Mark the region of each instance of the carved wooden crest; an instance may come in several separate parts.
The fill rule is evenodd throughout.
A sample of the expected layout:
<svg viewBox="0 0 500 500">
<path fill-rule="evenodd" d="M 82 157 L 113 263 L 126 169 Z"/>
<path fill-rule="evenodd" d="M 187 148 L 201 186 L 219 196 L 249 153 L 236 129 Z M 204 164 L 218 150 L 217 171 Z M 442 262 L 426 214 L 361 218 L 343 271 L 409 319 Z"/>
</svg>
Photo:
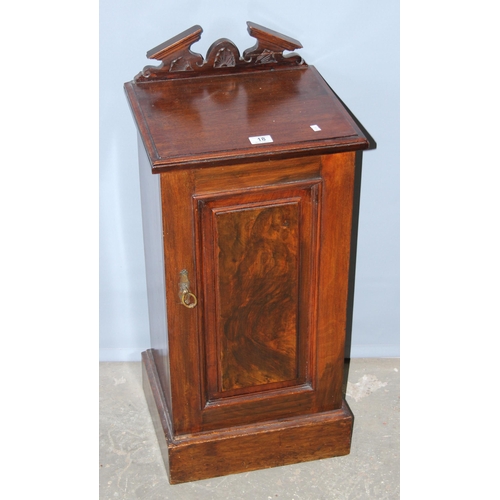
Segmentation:
<svg viewBox="0 0 500 500">
<path fill-rule="evenodd" d="M 292 38 L 251 22 L 247 22 L 249 34 L 257 40 L 254 46 L 244 51 L 242 57 L 234 43 L 227 39 L 222 38 L 214 42 L 209 48 L 205 60 L 201 54 L 191 52 L 191 45 L 200 40 L 203 29 L 197 24 L 147 52 L 147 57 L 161 61 L 160 66 L 147 66 L 135 77 L 135 81 L 139 82 L 187 77 L 192 77 L 199 73 L 203 74 L 249 70 L 268 69 L 272 67 L 306 65 L 301 56 L 294 53 L 284 55 L 283 51 L 292 51 L 303 47 L 300 42 Z"/>
</svg>

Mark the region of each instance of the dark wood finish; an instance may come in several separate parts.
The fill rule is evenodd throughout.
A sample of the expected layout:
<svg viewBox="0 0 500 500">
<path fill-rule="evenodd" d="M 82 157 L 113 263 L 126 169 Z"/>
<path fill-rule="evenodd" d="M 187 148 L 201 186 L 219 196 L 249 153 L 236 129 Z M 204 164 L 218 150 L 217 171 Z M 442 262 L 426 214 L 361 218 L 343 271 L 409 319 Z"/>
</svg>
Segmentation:
<svg viewBox="0 0 500 500">
<path fill-rule="evenodd" d="M 135 78 L 135 82 L 145 82 L 181 78 L 190 78 L 197 75 L 224 74 L 245 71 L 252 71 L 271 68 L 275 69 L 284 66 L 293 66 L 305 64 L 302 58 L 294 53 L 283 55 L 284 50 L 292 51 L 303 47 L 300 42 L 292 38 L 251 22 L 247 22 L 249 34 L 257 40 L 256 44 L 251 48 L 245 50 L 242 58 L 237 47 L 230 40 L 222 38 L 214 42 L 209 48 L 205 60 L 201 55 L 191 51 L 190 46 L 201 39 L 202 27 L 197 24 L 147 52 L 147 57 L 161 61 L 159 66 L 147 66 Z"/>
<path fill-rule="evenodd" d="M 338 410 L 294 418 L 285 418 L 278 421 L 263 422 L 255 425 L 227 428 L 217 433 L 211 432 L 204 432 L 173 437 L 170 430 L 167 411 L 161 391 L 152 354 L 149 350 L 143 353 L 143 385 L 163 458 L 171 484 L 175 484 L 236 473 L 344 455 L 349 454 L 352 431 L 353 416 L 345 401 Z"/>
<path fill-rule="evenodd" d="M 248 30 L 249 34 L 257 40 L 256 46 L 244 51 L 244 59 L 250 62 L 258 63 L 262 64 L 267 63 L 281 63 L 306 64 L 301 58 L 295 54 L 283 55 L 284 50 L 291 51 L 302 48 L 302 44 L 297 40 L 252 22 L 247 22 Z"/>
<path fill-rule="evenodd" d="M 172 443 L 174 434 L 172 429 L 171 416 L 171 407 L 167 405 L 164 390 L 160 378 L 158 370 L 158 363 L 153 348 L 142 352 L 142 383 L 145 396 L 157 438 L 164 463 L 170 480 L 169 453 L 169 443 Z"/>
<path fill-rule="evenodd" d="M 139 167 L 143 230 L 149 318 L 152 353 L 154 354 L 160 382 L 164 392 L 164 397 L 169 410 L 169 414 L 172 414 L 172 404 L 170 374 L 170 362 L 168 354 L 168 336 L 167 323 L 165 274 L 163 230 L 162 231 L 163 218 L 160 185 L 160 176 L 151 175 L 151 168 L 142 142 L 139 137 L 138 143 L 139 147 Z"/>
<path fill-rule="evenodd" d="M 205 263 L 203 280 L 206 284 L 207 351 L 207 365 L 213 369 L 208 372 L 209 399 L 306 383 L 306 368 L 309 363 L 308 338 L 309 324 L 312 320 L 308 314 L 311 292 L 316 288 L 311 278 L 315 252 L 313 242 L 316 234 L 317 214 L 314 204 L 318 195 L 320 183 L 316 180 L 306 184 L 294 184 L 293 188 L 244 191 L 234 195 L 234 182 L 231 196 L 220 194 L 212 198 L 198 198 L 198 209 L 201 215 L 200 224 L 205 230 L 201 236 L 203 252 L 200 260 Z"/>
<path fill-rule="evenodd" d="M 298 374 L 297 352 L 298 256 L 298 202 L 286 201 L 270 205 L 239 205 L 212 212 L 218 262 L 216 290 L 219 307 L 219 322 L 216 341 L 219 373 L 218 390 L 232 395 L 236 393 L 235 389 L 266 385 L 296 379 Z M 252 336 L 244 334 L 246 330 L 253 332 Z"/>
<path fill-rule="evenodd" d="M 355 152 L 323 156 L 321 174 L 326 186 L 323 199 L 323 215 L 321 231 L 320 261 L 324 263 L 319 278 L 317 305 L 318 309 L 325 312 L 318 320 L 318 343 L 317 347 L 318 359 L 318 409 L 326 410 L 337 408 L 341 403 L 342 399 L 340 370 L 343 363 L 347 315 L 349 268 L 351 253 L 350 249 L 354 195 L 355 167 Z"/>
<path fill-rule="evenodd" d="M 316 70 L 292 55 L 284 62 L 283 51 L 300 48 L 300 42 L 249 22 L 249 32 L 258 42 L 240 57 L 237 47 L 223 38 L 213 44 L 204 60 L 189 48 L 202 34 L 198 25 L 150 51 L 148 56 L 162 61 L 161 68 L 124 85 L 139 130 L 141 190 L 152 348 L 143 354 L 144 388 L 171 483 L 175 483 L 349 453 L 353 417 L 343 399 L 342 390 L 346 329 L 350 324 L 361 150 L 370 146 L 367 138 Z M 270 135 L 273 142 L 250 139 Z"/>
<path fill-rule="evenodd" d="M 167 318 L 169 342 L 171 378 L 173 428 L 175 433 L 191 432 L 200 430 L 199 415 L 200 402 L 198 390 L 192 389 L 200 387 L 198 319 L 195 311 L 182 306 L 179 296 L 179 272 L 186 269 L 191 277 L 196 276 L 195 248 L 193 244 L 194 222 L 191 212 L 191 198 L 193 190 L 193 173 L 189 170 L 181 170 L 162 175 L 160 179 L 162 201 L 165 260 Z M 199 295 L 197 282 L 192 280 L 191 290 L 195 295 Z"/>
<path fill-rule="evenodd" d="M 334 153 L 349 150 L 360 150 L 368 148 L 369 142 L 315 68 L 301 66 L 296 68 L 229 75 L 217 78 L 172 80 L 144 84 L 133 82 L 124 85 L 154 171 L 159 172 L 177 168 L 224 165 L 293 157 L 304 155 Z M 251 145 L 249 137 L 271 135 L 273 143 Z M 318 125 L 321 130 L 313 131 L 311 125 Z"/>
<path fill-rule="evenodd" d="M 279 161 L 252 163 L 241 165 L 234 165 L 230 168 L 224 167 L 216 167 L 208 169 L 200 168 L 194 171 L 195 181 L 195 190 L 198 196 L 229 192 L 234 188 L 243 191 L 249 191 L 257 186 L 263 188 L 274 185 L 279 185 L 311 180 L 321 180 L 320 170 L 321 166 L 319 157 L 299 157 L 286 161 Z"/>
<path fill-rule="evenodd" d="M 235 395 L 235 389 L 266 385 L 296 379 L 298 375 L 297 344 L 298 298 L 298 249 L 299 201 L 284 200 L 270 205 L 240 205 L 213 212 L 218 256 L 217 282 L 220 322 L 217 333 L 219 347 L 220 381 L 218 390 Z M 252 335 L 246 335 L 245 330 L 252 331 Z"/>
</svg>

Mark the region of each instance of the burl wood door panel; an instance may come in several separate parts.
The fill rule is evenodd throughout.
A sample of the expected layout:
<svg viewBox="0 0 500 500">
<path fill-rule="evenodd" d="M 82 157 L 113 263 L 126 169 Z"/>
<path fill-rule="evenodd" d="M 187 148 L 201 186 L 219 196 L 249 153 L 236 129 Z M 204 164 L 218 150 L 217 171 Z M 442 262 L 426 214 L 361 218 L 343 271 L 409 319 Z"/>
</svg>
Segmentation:
<svg viewBox="0 0 500 500">
<path fill-rule="evenodd" d="M 300 339 L 308 334 L 310 296 L 315 285 L 310 281 L 314 262 L 312 248 L 317 220 L 313 199 L 317 194 L 319 183 L 300 189 L 273 190 L 265 194 L 246 195 L 217 198 L 200 202 L 203 223 L 202 238 L 207 319 L 207 352 L 211 369 L 207 374 L 210 399 L 275 388 L 305 382 L 307 357 Z M 309 293 L 298 294 L 304 287 Z"/>
<path fill-rule="evenodd" d="M 313 403 L 313 390 L 315 319 L 315 295 L 317 287 L 318 246 L 318 200 L 321 190 L 321 181 L 317 179 L 283 187 L 275 186 L 252 192 L 248 190 L 195 197 L 198 216 L 198 237 L 200 280 L 203 284 L 203 343 L 204 421 L 215 423 L 217 408 L 225 407 L 225 419 L 232 411 L 235 419 L 253 420 L 265 410 L 269 417 L 306 413 Z M 262 399 L 268 399 L 268 406 Z"/>
<path fill-rule="evenodd" d="M 285 200 L 267 205 L 258 204 L 244 208 L 230 207 L 214 212 L 217 252 L 216 294 L 219 304 L 219 315 L 216 335 L 219 341 L 219 390 L 224 393 L 281 382 L 292 381 L 298 378 L 297 342 L 298 338 L 299 238 L 300 199 L 292 201 Z"/>
</svg>

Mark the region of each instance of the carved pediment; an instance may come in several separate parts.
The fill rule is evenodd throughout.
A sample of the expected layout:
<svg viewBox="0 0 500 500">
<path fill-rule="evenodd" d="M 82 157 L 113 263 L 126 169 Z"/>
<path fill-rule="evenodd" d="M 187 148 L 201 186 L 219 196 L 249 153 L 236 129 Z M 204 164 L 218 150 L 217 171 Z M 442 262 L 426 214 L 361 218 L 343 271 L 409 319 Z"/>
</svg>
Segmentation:
<svg viewBox="0 0 500 500">
<path fill-rule="evenodd" d="M 247 22 L 249 34 L 256 39 L 256 45 L 244 51 L 242 57 L 235 44 L 226 38 L 222 38 L 214 42 L 208 50 L 205 58 L 200 54 L 191 51 L 191 45 L 200 40 L 203 29 L 197 24 L 147 52 L 147 58 L 161 61 L 160 66 L 147 66 L 135 77 L 135 81 L 140 82 L 175 78 L 190 77 L 201 74 L 267 69 L 272 67 L 306 65 L 301 56 L 294 53 L 284 55 L 283 51 L 292 51 L 303 47 L 300 42 L 292 38 L 251 22 Z"/>
</svg>

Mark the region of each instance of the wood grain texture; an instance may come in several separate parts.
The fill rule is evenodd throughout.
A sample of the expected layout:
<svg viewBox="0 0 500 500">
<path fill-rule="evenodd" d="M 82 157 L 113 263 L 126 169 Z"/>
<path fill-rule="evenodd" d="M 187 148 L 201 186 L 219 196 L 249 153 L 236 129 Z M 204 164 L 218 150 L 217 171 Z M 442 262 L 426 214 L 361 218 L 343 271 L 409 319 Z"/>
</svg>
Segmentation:
<svg viewBox="0 0 500 500">
<path fill-rule="evenodd" d="M 283 52 L 302 48 L 301 42 L 252 22 L 247 22 L 248 32 L 252 37 L 256 38 L 256 43 L 252 48 L 245 50 L 242 58 L 239 50 L 234 43 L 225 38 L 218 39 L 209 48 L 205 58 L 198 54 L 191 51 L 191 45 L 200 40 L 203 31 L 200 25 L 195 25 L 147 52 L 147 57 L 161 61 L 160 66 L 146 66 L 135 78 L 135 82 L 146 82 L 193 77 L 199 75 L 224 74 L 237 72 L 256 71 L 275 67 L 305 64 L 301 57 L 294 53 L 284 55 Z"/>
<path fill-rule="evenodd" d="M 318 359 L 317 371 L 318 391 L 318 411 L 325 411 L 339 407 L 342 400 L 341 390 L 348 301 L 349 270 L 351 250 L 352 217 L 354 196 L 355 164 L 355 152 L 323 156 L 321 173 L 325 183 L 325 188 L 323 197 L 320 256 L 320 266 L 318 302 L 318 343 L 316 348 Z"/>
<path fill-rule="evenodd" d="M 222 179 L 218 186 L 210 176 L 211 169 L 176 171 L 161 174 L 167 310 L 169 335 L 168 348 L 171 374 L 172 423 L 174 436 L 192 432 L 223 430 L 230 427 L 339 409 L 342 403 L 342 367 L 350 260 L 351 214 L 353 207 L 354 152 L 331 156 L 269 162 L 267 178 L 263 168 L 223 167 L 213 167 Z M 200 304 L 190 311 L 180 304 L 178 293 L 179 272 L 187 269 Z M 294 164 L 303 174 L 292 174 Z"/>
<path fill-rule="evenodd" d="M 314 178 L 308 181 L 239 191 L 235 188 L 227 193 L 209 196 L 197 196 L 198 230 L 200 240 L 196 246 L 201 249 L 198 259 L 203 264 L 203 272 L 199 279 L 205 284 L 205 346 L 208 393 L 208 400 L 252 392 L 306 384 L 313 370 L 311 347 L 315 333 L 315 311 L 311 303 L 316 285 L 314 279 L 318 214 L 316 206 L 320 182 Z M 296 412 L 292 399 L 288 398 L 288 411 Z"/>
<path fill-rule="evenodd" d="M 201 168 L 194 170 L 195 188 L 197 195 L 222 193 L 234 190 L 242 191 L 259 189 L 274 185 L 284 185 L 314 179 L 321 181 L 320 173 L 321 165 L 319 155 L 311 157 L 301 157 L 290 159 L 286 161 L 278 160 L 271 160 L 264 162 L 247 163 L 240 165 L 225 166 L 208 168 Z"/>
<path fill-rule="evenodd" d="M 142 386 L 158 442 L 165 467 L 170 479 L 169 454 L 168 444 L 173 442 L 173 432 L 171 420 L 171 407 L 167 406 L 158 371 L 158 363 L 151 348 L 141 353 L 142 377 Z"/>
<path fill-rule="evenodd" d="M 143 355 L 143 383 L 147 402 L 160 445 L 162 455 L 171 484 L 175 484 L 264 468 L 344 455 L 349 454 L 352 432 L 353 416 L 345 401 L 338 410 L 324 413 L 264 422 L 256 425 L 227 428 L 216 432 L 204 432 L 173 436 L 169 428 L 168 413 L 161 391 L 158 377 L 151 352 L 147 350 Z"/>
<path fill-rule="evenodd" d="M 203 172 L 209 173 L 211 169 L 176 171 L 161 175 L 165 242 L 170 371 L 176 375 L 171 381 L 172 419 L 175 433 L 198 431 L 248 424 L 262 420 L 338 409 L 341 404 L 342 365 L 348 289 L 351 224 L 353 202 L 354 152 L 297 162 L 311 179 L 293 180 L 286 160 L 272 162 L 267 183 L 261 169 L 246 169 L 239 182 L 229 167 L 218 167 L 228 180 L 220 184 L 218 193 L 211 192 L 212 186 Z M 188 310 L 179 303 L 178 282 L 180 269 L 188 269 L 199 304 L 194 310 Z M 234 170 L 242 174 L 242 167 L 235 165 Z"/>
<path fill-rule="evenodd" d="M 168 342 L 164 254 L 164 248 L 162 224 L 163 218 L 160 188 L 160 176 L 151 174 L 151 169 L 144 146 L 139 135 L 138 139 L 139 159 L 139 171 L 141 198 L 144 247 L 148 304 L 148 312 L 152 353 L 156 360 L 160 383 L 163 389 L 166 402 L 170 412 L 172 411 L 170 364 Z"/>
<path fill-rule="evenodd" d="M 280 204 L 240 208 L 234 207 L 215 213 L 218 253 L 218 268 L 220 307 L 221 391 L 296 379 L 298 375 L 297 348 L 299 264 L 299 205 L 297 201 Z"/>
<path fill-rule="evenodd" d="M 282 65 L 283 51 L 299 48 L 300 42 L 249 22 L 249 32 L 258 42 L 241 56 L 230 40 L 218 39 L 210 48 L 205 59 L 189 50 L 202 33 L 198 25 L 153 49 L 147 55 L 162 61 L 162 69 L 124 85 L 140 137 L 141 191 L 151 330 L 152 348 L 143 354 L 144 389 L 171 482 L 175 483 L 349 453 L 353 418 L 342 397 L 343 359 L 352 306 L 361 149 L 371 147 L 368 138 L 337 96 L 312 66 L 302 65 L 294 54 Z M 179 286 L 189 287 L 191 308 L 181 301 Z M 273 141 L 252 143 L 248 138 L 270 135 Z"/>
<path fill-rule="evenodd" d="M 200 382 L 198 320 L 196 309 L 188 309 L 182 305 L 179 295 L 180 271 L 186 269 L 190 277 L 196 275 L 195 249 L 193 245 L 194 221 L 192 214 L 191 198 L 193 190 L 193 180 L 191 171 L 176 171 L 160 177 L 162 203 L 165 264 L 168 337 L 171 376 L 172 404 L 172 417 L 174 433 L 191 432 L 200 428 L 199 416 L 200 402 L 199 392 Z M 190 290 L 198 296 L 198 287 L 196 281 L 192 280 Z"/>
<path fill-rule="evenodd" d="M 313 66 L 249 73 L 239 73 L 217 77 L 196 78 L 145 83 L 126 83 L 125 89 L 154 171 L 159 172 L 183 167 L 194 168 L 261 161 L 368 148 L 369 142 L 331 89 Z M 271 135 L 273 143 L 251 145 L 249 137 Z M 319 125 L 320 131 L 314 131 L 310 125 Z"/>
<path fill-rule="evenodd" d="M 212 433 L 199 436 L 192 436 L 171 446 L 169 450 L 170 481 L 173 484 L 265 468 L 274 467 L 349 454 L 352 434 L 352 414 L 345 402 L 340 409 L 320 414 L 268 422 L 254 426 L 232 429 L 226 432 Z"/>
</svg>

